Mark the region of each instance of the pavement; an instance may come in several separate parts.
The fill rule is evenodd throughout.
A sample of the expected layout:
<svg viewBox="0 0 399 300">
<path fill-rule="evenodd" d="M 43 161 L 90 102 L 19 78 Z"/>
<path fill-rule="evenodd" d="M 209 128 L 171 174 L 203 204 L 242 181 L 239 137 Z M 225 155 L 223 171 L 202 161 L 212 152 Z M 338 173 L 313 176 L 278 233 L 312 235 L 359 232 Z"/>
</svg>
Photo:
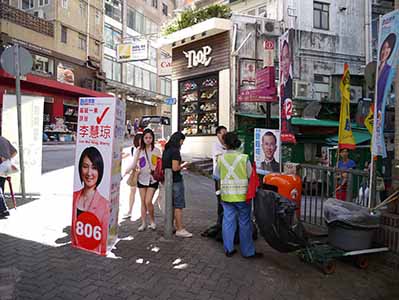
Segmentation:
<svg viewBox="0 0 399 300">
<path fill-rule="evenodd" d="M 213 182 L 208 178 L 188 173 L 185 177 L 187 207 L 184 211 L 184 221 L 187 229 L 195 235 L 190 239 L 175 238 L 168 242 L 162 241 L 163 217 L 160 209 L 156 209 L 157 231 L 137 232 L 140 201 L 137 194 L 132 220 L 120 220 L 119 241 L 106 258 L 72 248 L 69 237 L 71 214 L 73 175 L 73 166 L 42 174 L 42 197 L 10 210 L 11 216 L 7 219 L 0 219 L 0 299 L 157 299 L 274 299 L 279 300 L 298 299 L 309 300 L 313 299 L 366 300 L 399 299 L 399 279 L 395 270 L 378 263 L 378 254 L 367 270 L 358 270 L 349 262 L 338 262 L 336 274 L 325 276 L 314 266 L 301 262 L 296 255 L 279 253 L 269 247 L 261 237 L 256 242 L 256 250 L 264 253 L 263 259 L 251 260 L 242 258 L 239 253 L 228 259 L 224 254 L 222 244 L 213 240 L 201 237 L 200 233 L 213 224 L 216 218 L 216 201 L 213 190 Z M 122 181 L 120 214 L 126 211 L 128 196 L 128 186 Z"/>
</svg>

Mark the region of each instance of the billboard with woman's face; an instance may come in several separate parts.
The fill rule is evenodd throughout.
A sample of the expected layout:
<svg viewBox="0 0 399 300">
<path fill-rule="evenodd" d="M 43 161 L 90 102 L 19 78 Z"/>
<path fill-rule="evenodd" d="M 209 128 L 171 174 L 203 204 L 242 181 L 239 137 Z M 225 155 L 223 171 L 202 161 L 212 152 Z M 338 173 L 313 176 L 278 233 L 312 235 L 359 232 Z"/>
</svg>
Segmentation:
<svg viewBox="0 0 399 300">
<path fill-rule="evenodd" d="M 72 246 L 102 255 L 106 254 L 116 237 L 117 220 L 119 204 L 119 195 L 121 139 L 124 135 L 124 114 L 123 107 L 118 99 L 111 98 L 79 98 L 79 108 L 75 163 L 72 221 L 71 234 Z"/>
<path fill-rule="evenodd" d="M 373 133 L 372 150 L 373 155 L 385 157 L 388 155 L 387 154 L 384 137 L 384 129 L 385 109 L 393 81 L 399 61 L 399 43 L 398 39 L 399 35 L 399 11 L 397 10 L 383 16 L 380 23 L 379 44 L 376 79 L 376 91 L 375 95 Z"/>
</svg>

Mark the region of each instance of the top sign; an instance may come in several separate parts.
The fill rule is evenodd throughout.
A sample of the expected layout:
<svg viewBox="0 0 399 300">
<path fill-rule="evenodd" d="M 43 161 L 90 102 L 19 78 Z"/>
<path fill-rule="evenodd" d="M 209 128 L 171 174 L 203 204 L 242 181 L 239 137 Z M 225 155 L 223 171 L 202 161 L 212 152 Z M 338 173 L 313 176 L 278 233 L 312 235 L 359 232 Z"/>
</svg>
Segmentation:
<svg viewBox="0 0 399 300">
<path fill-rule="evenodd" d="M 263 44 L 265 50 L 274 50 L 275 47 L 274 42 L 273 40 L 265 40 Z"/>
<path fill-rule="evenodd" d="M 148 41 L 146 40 L 138 40 L 140 41 L 135 41 L 131 43 L 119 44 L 118 43 L 116 51 L 117 53 L 117 60 L 118 62 L 139 61 L 144 60 L 148 60 Z"/>
<path fill-rule="evenodd" d="M 158 62 L 158 75 L 161 76 L 168 76 L 172 75 L 172 58 L 170 57 L 166 58 L 160 58 Z"/>
<path fill-rule="evenodd" d="M 183 51 L 183 53 L 188 60 L 187 64 L 187 68 L 197 67 L 201 64 L 206 67 L 207 66 L 211 63 L 212 58 L 210 55 L 213 49 L 209 46 L 205 46 L 200 49 L 201 50 L 195 51 L 196 50 Z"/>
</svg>

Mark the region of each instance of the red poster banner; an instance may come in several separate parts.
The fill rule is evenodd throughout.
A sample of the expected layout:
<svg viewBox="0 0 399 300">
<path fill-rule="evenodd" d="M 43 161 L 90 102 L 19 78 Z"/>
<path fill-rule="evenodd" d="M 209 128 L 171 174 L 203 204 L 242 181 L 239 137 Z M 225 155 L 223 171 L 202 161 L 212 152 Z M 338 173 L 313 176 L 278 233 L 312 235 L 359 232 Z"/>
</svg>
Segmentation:
<svg viewBox="0 0 399 300">
<path fill-rule="evenodd" d="M 238 102 L 277 102 L 277 89 L 275 83 L 275 67 L 268 67 L 256 71 L 256 88 L 254 89 L 242 90 L 238 96 Z"/>
</svg>

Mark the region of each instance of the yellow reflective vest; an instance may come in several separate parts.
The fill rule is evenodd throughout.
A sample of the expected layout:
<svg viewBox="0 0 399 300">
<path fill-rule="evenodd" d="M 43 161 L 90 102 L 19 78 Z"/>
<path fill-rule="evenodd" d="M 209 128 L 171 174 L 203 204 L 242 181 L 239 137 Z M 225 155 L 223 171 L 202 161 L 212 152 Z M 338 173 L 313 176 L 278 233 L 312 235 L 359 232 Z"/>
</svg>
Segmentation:
<svg viewBox="0 0 399 300">
<path fill-rule="evenodd" d="M 218 167 L 220 171 L 221 199 L 226 202 L 242 202 L 246 201 L 246 195 L 248 187 L 248 180 L 247 167 L 248 155 L 242 154 L 238 152 L 227 152 L 219 157 L 218 162 Z"/>
</svg>

